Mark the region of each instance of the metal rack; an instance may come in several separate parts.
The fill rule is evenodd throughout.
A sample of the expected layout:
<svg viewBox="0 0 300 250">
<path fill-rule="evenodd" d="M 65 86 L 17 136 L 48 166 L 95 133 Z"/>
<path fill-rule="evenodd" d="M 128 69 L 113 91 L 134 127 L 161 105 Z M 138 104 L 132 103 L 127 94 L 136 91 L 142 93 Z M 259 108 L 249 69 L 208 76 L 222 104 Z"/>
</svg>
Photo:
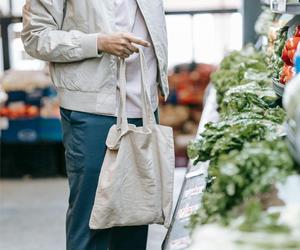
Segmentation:
<svg viewBox="0 0 300 250">
<path fill-rule="evenodd" d="M 10 56 L 9 37 L 9 25 L 14 23 L 18 23 L 22 22 L 22 17 L 0 17 L 1 35 L 2 39 L 2 43 L 3 59 L 4 70 L 6 70 L 10 69 Z"/>
</svg>

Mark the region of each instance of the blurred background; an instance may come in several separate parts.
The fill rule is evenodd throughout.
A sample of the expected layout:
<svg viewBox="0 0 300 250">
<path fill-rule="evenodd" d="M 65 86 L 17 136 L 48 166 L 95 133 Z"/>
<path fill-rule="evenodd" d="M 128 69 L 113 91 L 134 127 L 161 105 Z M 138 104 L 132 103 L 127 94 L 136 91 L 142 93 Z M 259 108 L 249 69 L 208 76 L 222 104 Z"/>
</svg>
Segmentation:
<svg viewBox="0 0 300 250">
<path fill-rule="evenodd" d="M 8 105 L 1 110 L 1 116 L 6 117 L 9 112 L 9 127 L 1 133 L 3 142 L 1 160 L 2 169 L 1 173 L 3 177 L 20 177 L 25 175 L 36 176 L 52 175 L 57 173 L 64 174 L 63 151 L 61 144 L 61 134 L 59 118 L 59 108 L 46 63 L 32 58 L 25 53 L 20 36 L 22 28 L 21 17 L 24 0 L 2 0 L 0 4 L 1 18 L 0 71 L 2 87 L 9 95 Z M 243 27 L 240 0 L 190 0 L 185 1 L 175 0 L 165 1 L 169 46 L 169 77 L 171 92 L 167 105 L 163 104 L 161 108 L 161 122 L 175 128 L 178 147 L 177 167 L 187 166 L 187 159 L 184 151 L 187 141 L 195 135 L 201 115 L 201 107 L 205 89 L 210 80 L 210 74 L 226 53 L 233 50 L 238 50 L 242 47 L 243 39 Z M 40 169 L 44 164 L 48 164 L 47 168 Z M 14 157 L 18 151 L 18 158 Z M 7 123 L 4 118 L 3 123 Z"/>
<path fill-rule="evenodd" d="M 0 199 L 0 249 L 7 250 L 35 249 L 50 250 L 64 250 L 64 219 L 68 193 L 60 121 L 59 106 L 55 90 L 52 86 L 48 68 L 46 63 L 32 58 L 25 52 L 20 37 L 22 26 L 22 6 L 26 0 L 0 0 L 0 26 L 1 30 L 0 47 L 0 85 L 2 97 L 6 94 L 8 99 L 2 102 L 0 112 L 1 140 Z M 216 70 L 218 64 L 225 55 L 234 50 L 240 50 L 244 44 L 256 41 L 257 36 L 254 31 L 254 25 L 261 10 L 260 0 L 165 0 L 165 6 L 169 45 L 169 67 L 170 97 L 166 103 L 161 103 L 160 111 L 161 123 L 174 127 L 176 152 L 176 173 L 175 194 L 178 195 L 188 163 L 186 148 L 189 141 L 195 138 L 201 117 L 206 88 L 210 82 L 210 74 Z M 159 249 L 166 232 L 159 227 L 154 227 L 149 231 L 149 250 Z"/>
</svg>

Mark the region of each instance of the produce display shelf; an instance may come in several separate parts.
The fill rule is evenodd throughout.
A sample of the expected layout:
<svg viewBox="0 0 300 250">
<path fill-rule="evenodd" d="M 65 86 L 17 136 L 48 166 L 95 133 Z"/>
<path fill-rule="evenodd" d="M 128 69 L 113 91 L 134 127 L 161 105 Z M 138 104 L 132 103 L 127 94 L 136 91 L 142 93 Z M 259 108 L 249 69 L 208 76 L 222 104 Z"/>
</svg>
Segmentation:
<svg viewBox="0 0 300 250">
<path fill-rule="evenodd" d="M 273 88 L 277 95 L 281 97 L 283 96 L 284 92 L 285 85 L 281 84 L 278 80 L 273 78 L 272 80 L 273 86 Z"/>
<path fill-rule="evenodd" d="M 274 3 L 273 4 L 271 7 L 272 7 L 272 11 L 276 13 L 286 14 L 299 15 L 300 15 L 300 3 L 294 3 L 286 4 L 286 10 L 283 12 L 278 9 L 278 4 Z"/>
<path fill-rule="evenodd" d="M 191 242 L 190 235 L 190 231 L 188 227 L 189 221 L 190 216 L 198 210 L 201 203 L 201 195 L 206 187 L 207 172 L 208 168 L 209 162 L 202 162 L 194 166 L 190 162 L 190 165 L 187 170 L 185 178 L 173 216 L 171 225 L 168 231 L 165 239 L 163 245 L 162 249 L 167 250 L 177 250 L 186 249 Z M 218 119 L 217 105 L 216 98 L 216 91 L 212 86 L 208 93 L 205 104 L 201 120 L 197 134 L 203 132 L 205 124 L 209 122 L 216 122 Z"/>
<path fill-rule="evenodd" d="M 285 129 L 287 141 L 289 148 L 290 151 L 298 165 L 300 165 L 300 150 L 297 141 L 298 136 L 299 138 L 297 131 L 297 122 L 293 120 L 290 120 L 285 123 Z M 292 124 L 294 125 L 291 125 Z"/>
</svg>

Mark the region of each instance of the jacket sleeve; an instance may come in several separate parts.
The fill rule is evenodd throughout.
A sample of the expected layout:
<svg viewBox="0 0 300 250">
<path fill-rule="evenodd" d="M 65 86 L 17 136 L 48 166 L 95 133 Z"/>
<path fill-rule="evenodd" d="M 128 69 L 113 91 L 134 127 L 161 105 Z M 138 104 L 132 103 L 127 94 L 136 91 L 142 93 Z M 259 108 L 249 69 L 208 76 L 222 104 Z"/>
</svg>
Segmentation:
<svg viewBox="0 0 300 250">
<path fill-rule="evenodd" d="M 97 38 L 98 34 L 87 34 L 77 30 L 64 31 L 60 30 L 64 19 L 64 0 L 27 0 L 23 8 L 23 30 L 21 36 L 26 52 L 33 57 L 43 60 L 53 62 L 59 62 L 63 63 L 68 62 L 73 62 L 95 57 L 99 57 L 102 55 L 98 53 L 97 44 Z"/>
</svg>

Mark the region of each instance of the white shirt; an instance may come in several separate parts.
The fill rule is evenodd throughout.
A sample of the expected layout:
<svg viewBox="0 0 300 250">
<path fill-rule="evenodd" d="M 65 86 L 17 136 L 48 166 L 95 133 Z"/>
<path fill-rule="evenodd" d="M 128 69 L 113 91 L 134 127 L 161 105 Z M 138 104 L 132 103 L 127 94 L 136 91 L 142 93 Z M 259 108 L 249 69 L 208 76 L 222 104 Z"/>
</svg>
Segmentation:
<svg viewBox="0 0 300 250">
<path fill-rule="evenodd" d="M 152 44 L 150 35 L 147 28 L 145 21 L 137 4 L 136 0 L 115 0 L 115 24 L 118 31 L 131 33 L 140 38 L 146 40 Z M 141 77 L 139 57 L 137 53 L 133 53 L 130 57 L 126 59 L 126 76 L 127 84 L 126 82 L 127 99 L 126 106 L 127 116 L 130 118 L 142 118 L 141 95 Z M 148 66 L 147 76 L 148 84 L 149 84 L 148 89 L 150 95 L 153 111 L 157 110 L 158 104 L 157 80 L 158 66 L 156 57 L 153 46 L 146 48 L 141 46 L 140 48 L 144 51 L 147 67 Z"/>
</svg>

